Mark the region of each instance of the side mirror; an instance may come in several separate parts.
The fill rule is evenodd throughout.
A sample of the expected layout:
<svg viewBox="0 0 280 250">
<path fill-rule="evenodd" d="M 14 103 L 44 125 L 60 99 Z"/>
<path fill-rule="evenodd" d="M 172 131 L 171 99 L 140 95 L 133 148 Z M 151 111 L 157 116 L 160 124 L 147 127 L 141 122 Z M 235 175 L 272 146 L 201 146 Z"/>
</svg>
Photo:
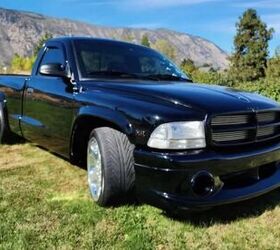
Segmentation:
<svg viewBox="0 0 280 250">
<path fill-rule="evenodd" d="M 69 78 L 69 75 L 65 69 L 65 67 L 63 65 L 54 63 L 53 64 L 49 64 L 41 65 L 39 69 L 39 73 L 43 75 L 54 76 L 62 77 L 67 78 Z"/>
</svg>

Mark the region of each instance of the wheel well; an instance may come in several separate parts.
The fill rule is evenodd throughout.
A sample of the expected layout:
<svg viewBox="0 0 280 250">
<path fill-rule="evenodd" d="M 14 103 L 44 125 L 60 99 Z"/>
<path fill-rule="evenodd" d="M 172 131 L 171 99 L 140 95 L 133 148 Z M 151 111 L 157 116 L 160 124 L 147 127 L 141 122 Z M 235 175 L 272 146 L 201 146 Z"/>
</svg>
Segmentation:
<svg viewBox="0 0 280 250">
<path fill-rule="evenodd" d="M 85 168 L 86 164 L 87 144 L 91 131 L 96 128 L 103 127 L 109 127 L 117 130 L 121 132 L 124 132 L 117 125 L 111 122 L 101 118 L 98 118 L 90 116 L 82 116 L 76 121 L 72 131 L 70 151 L 71 152 L 70 154 L 71 162 L 80 165 Z"/>
</svg>

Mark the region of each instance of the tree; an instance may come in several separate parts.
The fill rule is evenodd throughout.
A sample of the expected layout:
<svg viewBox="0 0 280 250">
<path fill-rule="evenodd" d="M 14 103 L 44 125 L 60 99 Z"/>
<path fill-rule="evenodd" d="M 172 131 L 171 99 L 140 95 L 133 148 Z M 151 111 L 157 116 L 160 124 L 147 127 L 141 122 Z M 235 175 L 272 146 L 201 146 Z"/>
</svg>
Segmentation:
<svg viewBox="0 0 280 250">
<path fill-rule="evenodd" d="M 279 56 L 276 52 L 276 55 L 268 61 L 267 65 L 266 76 L 268 79 L 272 79 L 279 80 L 280 78 L 280 53 Z"/>
<path fill-rule="evenodd" d="M 169 58 L 173 60 L 177 59 L 176 58 L 176 51 L 174 47 L 167 41 L 163 39 L 160 39 L 155 42 L 152 47 L 157 50 L 164 54 L 165 55 Z"/>
<path fill-rule="evenodd" d="M 33 50 L 33 55 L 36 56 L 37 56 L 40 50 L 43 46 L 46 41 L 54 37 L 53 36 L 52 34 L 47 32 L 48 33 L 46 33 L 40 38 L 38 42 L 35 46 Z"/>
<path fill-rule="evenodd" d="M 183 59 L 183 60 L 180 66 L 183 72 L 184 71 L 188 76 L 193 77 L 193 73 L 197 70 L 199 69 L 195 66 L 195 65 L 193 61 L 190 59 Z"/>
<path fill-rule="evenodd" d="M 233 54 L 230 58 L 231 64 L 230 68 L 230 72 L 233 78 L 239 81 L 250 81 L 257 80 L 265 76 L 266 66 L 267 68 L 268 47 L 268 43 L 272 36 L 274 29 L 268 29 L 266 24 L 263 22 L 257 14 L 256 10 L 252 9 L 247 9 L 239 19 L 239 21 L 236 25 L 237 33 L 234 39 L 234 50 Z"/>
<path fill-rule="evenodd" d="M 23 64 L 22 61 L 22 57 L 21 57 L 16 53 L 12 59 L 11 64 L 11 69 L 14 73 L 15 72 L 21 69 Z"/>
<path fill-rule="evenodd" d="M 22 57 L 17 54 L 16 53 L 12 59 L 11 64 L 11 71 L 15 73 L 22 72 L 30 72 L 35 61 L 35 57 L 34 56 L 28 57 Z"/>
<path fill-rule="evenodd" d="M 141 45 L 148 47 L 151 47 L 149 39 L 147 35 L 143 35 L 142 39 L 141 40 Z"/>
</svg>

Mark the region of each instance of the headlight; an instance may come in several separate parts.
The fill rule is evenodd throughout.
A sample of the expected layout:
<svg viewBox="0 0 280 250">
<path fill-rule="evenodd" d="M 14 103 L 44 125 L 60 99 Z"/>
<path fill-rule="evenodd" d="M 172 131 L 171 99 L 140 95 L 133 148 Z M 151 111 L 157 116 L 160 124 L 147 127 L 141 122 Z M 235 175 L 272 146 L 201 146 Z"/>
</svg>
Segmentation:
<svg viewBox="0 0 280 250">
<path fill-rule="evenodd" d="M 148 146 L 152 148 L 163 149 L 189 149 L 204 148 L 206 147 L 205 132 L 205 127 L 203 121 L 193 121 L 189 122 L 178 122 L 166 123 L 159 126 L 153 131 L 150 137 L 148 142 Z"/>
</svg>

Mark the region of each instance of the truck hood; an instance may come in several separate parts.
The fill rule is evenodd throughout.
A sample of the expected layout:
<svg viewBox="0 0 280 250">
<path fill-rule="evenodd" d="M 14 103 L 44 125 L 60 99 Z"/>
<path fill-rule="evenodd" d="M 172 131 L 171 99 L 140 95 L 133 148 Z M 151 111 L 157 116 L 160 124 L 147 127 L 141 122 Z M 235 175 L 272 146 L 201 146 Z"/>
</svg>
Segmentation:
<svg viewBox="0 0 280 250">
<path fill-rule="evenodd" d="M 178 82 L 148 82 L 144 81 L 110 82 L 104 82 L 94 83 L 87 85 L 89 88 L 94 87 L 100 87 L 105 88 L 109 91 L 116 91 L 120 94 L 133 94 L 133 96 L 145 97 L 146 100 L 150 98 L 153 103 L 156 99 L 171 103 L 175 105 L 182 105 L 186 107 L 199 110 L 204 112 L 213 114 L 218 113 L 236 112 L 240 111 L 253 110 L 274 109 L 279 107 L 278 103 L 270 99 L 254 93 L 247 92 L 236 90 L 231 88 L 212 85 L 208 85 L 192 83 Z"/>
</svg>

